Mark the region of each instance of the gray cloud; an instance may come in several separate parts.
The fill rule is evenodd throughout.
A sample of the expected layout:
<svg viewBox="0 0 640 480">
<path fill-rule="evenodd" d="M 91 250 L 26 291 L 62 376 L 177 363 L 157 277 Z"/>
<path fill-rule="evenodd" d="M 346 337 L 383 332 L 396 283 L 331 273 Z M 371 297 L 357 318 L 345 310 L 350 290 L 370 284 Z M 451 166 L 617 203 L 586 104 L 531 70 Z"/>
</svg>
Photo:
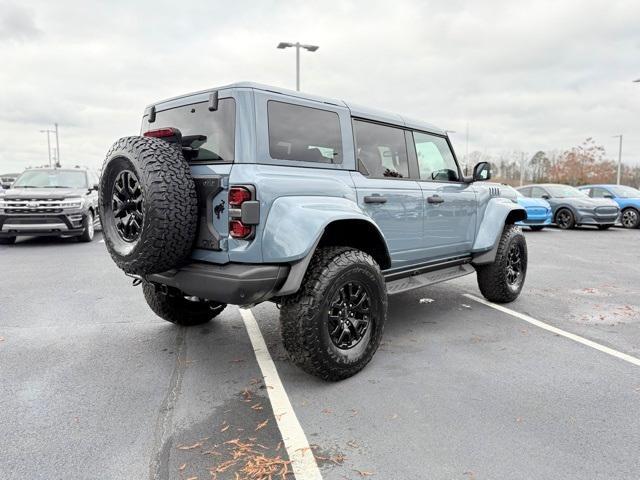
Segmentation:
<svg viewBox="0 0 640 480">
<path fill-rule="evenodd" d="M 545 1 L 374 1 L 288 2 L 239 1 L 229 2 L 193 1 L 180 6 L 148 1 L 90 2 L 63 0 L 57 2 L 31 1 L 27 10 L 13 4 L 0 18 L 1 61 L 0 78 L 0 170 L 12 170 L 46 161 L 46 139 L 37 130 L 60 123 L 62 162 L 99 166 L 109 145 L 120 136 L 137 133 L 144 105 L 162 98 L 240 80 L 250 80 L 292 88 L 294 84 L 294 52 L 274 48 L 279 41 L 301 41 L 320 44 L 318 52 L 302 54 L 302 89 L 408 115 L 457 131 L 452 137 L 459 154 L 464 153 L 467 121 L 470 129 L 470 149 L 490 153 L 517 150 L 528 151 L 568 148 L 591 136 L 604 145 L 610 158 L 617 155 L 616 133 L 625 134 L 624 157 L 628 163 L 640 161 L 640 85 L 630 82 L 640 76 L 640 3 L 628 0 L 594 1 L 585 0 Z"/>
</svg>

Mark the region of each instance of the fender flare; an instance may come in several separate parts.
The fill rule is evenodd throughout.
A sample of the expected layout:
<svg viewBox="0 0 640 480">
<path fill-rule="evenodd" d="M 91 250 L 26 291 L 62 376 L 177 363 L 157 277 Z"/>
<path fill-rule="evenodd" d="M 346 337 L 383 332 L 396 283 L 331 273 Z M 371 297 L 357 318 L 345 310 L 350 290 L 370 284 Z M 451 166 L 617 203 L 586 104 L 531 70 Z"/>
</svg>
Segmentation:
<svg viewBox="0 0 640 480">
<path fill-rule="evenodd" d="M 519 221 L 526 220 L 527 216 L 526 209 L 510 200 L 500 197 L 490 199 L 486 207 L 480 223 L 472 250 L 473 259 L 472 263 L 477 265 L 481 264 L 492 263 L 495 259 L 501 235 L 506 224 L 514 224 Z"/>
</svg>

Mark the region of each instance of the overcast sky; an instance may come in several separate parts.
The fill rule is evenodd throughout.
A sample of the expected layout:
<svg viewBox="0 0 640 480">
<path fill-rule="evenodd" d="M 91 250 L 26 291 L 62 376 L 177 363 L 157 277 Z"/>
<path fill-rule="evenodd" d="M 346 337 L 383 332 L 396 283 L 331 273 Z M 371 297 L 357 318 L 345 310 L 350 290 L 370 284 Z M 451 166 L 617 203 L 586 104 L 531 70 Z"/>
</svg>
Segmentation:
<svg viewBox="0 0 640 480">
<path fill-rule="evenodd" d="M 623 160 L 629 163 L 640 163 L 640 83 L 631 83 L 640 77 L 640 0 L 474 1 L 302 2 L 194 1 L 22 1 L 0 0 L 0 174 L 47 162 L 46 136 L 38 131 L 60 124 L 62 164 L 100 166 L 111 143 L 120 137 L 139 133 L 141 115 L 146 104 L 174 95 L 243 80 L 295 88 L 295 51 L 275 49 L 279 41 L 298 41 L 320 45 L 318 52 L 302 54 L 302 90 L 412 116 L 458 132 L 451 135 L 459 156 L 465 153 L 465 128 L 469 122 L 469 149 L 495 154 L 513 150 L 534 151 L 570 148 L 590 136 L 603 145 L 609 157 L 617 157 L 617 134 L 624 133 Z"/>
</svg>

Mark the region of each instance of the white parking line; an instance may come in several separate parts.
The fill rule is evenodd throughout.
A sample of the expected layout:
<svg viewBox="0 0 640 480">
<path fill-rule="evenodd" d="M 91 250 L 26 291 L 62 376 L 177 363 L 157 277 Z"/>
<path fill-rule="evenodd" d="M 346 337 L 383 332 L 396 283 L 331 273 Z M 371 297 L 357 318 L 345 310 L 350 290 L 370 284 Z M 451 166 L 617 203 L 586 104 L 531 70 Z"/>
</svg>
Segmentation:
<svg viewBox="0 0 640 480">
<path fill-rule="evenodd" d="M 291 463 L 292 469 L 297 480 L 323 480 L 312 451 L 287 395 L 254 316 L 250 309 L 240 309 L 241 314 L 263 376 L 272 409 Z"/>
<path fill-rule="evenodd" d="M 636 366 L 640 366 L 640 359 L 613 349 L 575 334 L 563 330 L 533 318 L 525 314 L 520 313 L 510 309 L 475 296 L 471 294 L 463 294 L 468 298 L 497 310 L 525 321 L 531 324 L 551 332 L 587 346 L 632 364 Z"/>
</svg>

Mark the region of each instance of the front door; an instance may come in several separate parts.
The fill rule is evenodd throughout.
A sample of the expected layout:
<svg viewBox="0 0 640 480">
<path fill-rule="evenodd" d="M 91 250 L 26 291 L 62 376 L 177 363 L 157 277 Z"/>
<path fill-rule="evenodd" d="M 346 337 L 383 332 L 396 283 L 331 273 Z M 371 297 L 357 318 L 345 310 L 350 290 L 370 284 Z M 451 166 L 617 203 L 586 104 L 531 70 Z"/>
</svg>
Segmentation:
<svg viewBox="0 0 640 480">
<path fill-rule="evenodd" d="M 353 124 L 359 171 L 352 174 L 357 193 L 358 203 L 364 212 L 370 216 L 382 231 L 388 246 L 393 268 L 411 264 L 423 259 L 422 234 L 423 196 L 418 182 L 410 178 L 404 131 L 402 129 L 354 119 Z"/>
<path fill-rule="evenodd" d="M 475 238 L 477 215 L 476 193 L 472 185 L 462 181 L 461 173 L 446 137 L 415 131 L 413 135 L 413 143 L 417 157 L 421 188 L 423 193 L 424 209 L 424 220 L 423 243 L 425 252 L 430 259 L 443 258 L 470 253 Z"/>
</svg>

